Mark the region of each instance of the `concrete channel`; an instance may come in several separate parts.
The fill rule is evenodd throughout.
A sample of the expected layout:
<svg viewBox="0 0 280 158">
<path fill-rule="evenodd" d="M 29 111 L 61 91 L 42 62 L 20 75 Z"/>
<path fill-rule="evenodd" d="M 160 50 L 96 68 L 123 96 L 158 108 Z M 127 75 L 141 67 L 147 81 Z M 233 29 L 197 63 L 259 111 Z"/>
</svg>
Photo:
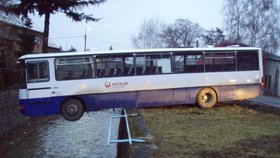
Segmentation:
<svg viewBox="0 0 280 158">
<path fill-rule="evenodd" d="M 19 157 L 82 157 L 105 158 L 111 158 L 117 156 L 117 144 L 113 144 L 107 145 L 108 130 L 111 114 L 111 110 L 106 111 L 92 112 L 88 114 L 86 113 L 80 120 L 73 122 L 66 121 L 62 117 L 58 117 L 58 118 L 31 128 L 36 128 L 36 130 L 32 130 L 32 133 L 27 136 L 22 143 L 14 147 L 6 153 L 3 157 L 8 158 Z M 119 124 L 119 120 L 113 121 L 112 132 L 112 136 L 117 140 Z M 120 112 L 119 110 L 114 112 Z"/>
</svg>

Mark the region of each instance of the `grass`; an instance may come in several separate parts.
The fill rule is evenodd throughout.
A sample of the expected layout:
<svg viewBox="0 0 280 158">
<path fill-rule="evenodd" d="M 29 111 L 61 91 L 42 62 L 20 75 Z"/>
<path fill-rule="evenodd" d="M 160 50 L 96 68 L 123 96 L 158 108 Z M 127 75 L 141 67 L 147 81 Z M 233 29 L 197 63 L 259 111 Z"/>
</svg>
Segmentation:
<svg viewBox="0 0 280 158">
<path fill-rule="evenodd" d="M 256 106 L 219 105 L 211 109 L 202 109 L 195 107 L 188 107 L 182 106 L 158 108 L 151 108 L 141 109 L 140 112 L 144 118 L 145 122 L 154 138 L 150 143 L 155 144 L 158 148 L 154 153 L 154 157 L 229 157 L 280 157 L 280 109 L 272 109 Z"/>
</svg>

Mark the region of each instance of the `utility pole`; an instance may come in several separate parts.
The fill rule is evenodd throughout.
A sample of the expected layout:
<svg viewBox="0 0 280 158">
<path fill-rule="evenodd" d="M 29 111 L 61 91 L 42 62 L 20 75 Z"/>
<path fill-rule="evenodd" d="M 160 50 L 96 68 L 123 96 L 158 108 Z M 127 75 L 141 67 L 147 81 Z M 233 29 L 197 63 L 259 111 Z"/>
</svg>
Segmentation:
<svg viewBox="0 0 280 158">
<path fill-rule="evenodd" d="M 90 29 L 90 27 L 86 27 L 85 31 L 84 40 L 84 51 L 87 51 L 87 31 L 91 30 Z"/>
<path fill-rule="evenodd" d="M 86 45 L 87 37 L 86 32 L 85 30 L 84 41 L 84 51 L 86 51 Z"/>
</svg>

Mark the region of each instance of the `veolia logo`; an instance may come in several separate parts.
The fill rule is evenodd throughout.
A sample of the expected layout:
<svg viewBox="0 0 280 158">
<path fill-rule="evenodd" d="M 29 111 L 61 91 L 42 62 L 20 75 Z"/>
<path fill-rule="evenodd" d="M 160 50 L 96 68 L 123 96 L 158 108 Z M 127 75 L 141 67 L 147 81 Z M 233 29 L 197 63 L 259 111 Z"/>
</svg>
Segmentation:
<svg viewBox="0 0 280 158">
<path fill-rule="evenodd" d="M 110 87 L 115 88 L 123 88 L 128 85 L 128 82 L 114 82 L 112 83 L 108 81 L 104 83 L 105 87 L 108 88 Z"/>
<path fill-rule="evenodd" d="M 108 88 L 111 86 L 111 83 L 108 81 L 104 83 L 105 87 Z"/>
</svg>

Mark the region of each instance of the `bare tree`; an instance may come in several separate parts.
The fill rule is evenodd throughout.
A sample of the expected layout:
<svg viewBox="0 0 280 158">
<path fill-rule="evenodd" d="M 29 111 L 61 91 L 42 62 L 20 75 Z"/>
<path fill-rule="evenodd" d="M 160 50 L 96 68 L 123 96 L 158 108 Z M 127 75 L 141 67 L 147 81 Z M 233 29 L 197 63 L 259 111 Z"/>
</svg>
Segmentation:
<svg viewBox="0 0 280 158">
<path fill-rule="evenodd" d="M 225 12 L 225 28 L 228 33 L 229 40 L 236 42 L 241 42 L 253 46 L 260 47 L 265 50 L 272 53 L 276 53 L 279 48 L 280 27 L 279 16 L 279 7 L 277 4 L 276 0 L 226 0 L 224 8 Z"/>
<path fill-rule="evenodd" d="M 172 24 L 165 25 L 158 19 L 152 19 L 148 20 L 145 20 L 141 25 L 140 31 L 137 36 L 132 36 L 132 44 L 137 48 L 160 48 L 167 47 L 171 48 L 186 47 L 194 47 L 197 45 L 197 41 L 201 39 L 204 30 L 196 23 L 191 22 L 187 19 L 178 19 Z"/>
<path fill-rule="evenodd" d="M 211 30 L 207 30 L 206 33 L 207 34 L 202 35 L 203 41 L 205 45 L 214 45 L 218 44 L 222 42 L 224 42 L 225 38 L 225 36 L 222 30 L 219 28 L 214 29 L 212 28 Z"/>
<path fill-rule="evenodd" d="M 0 0 L 0 10 L 5 10 L 5 7 L 10 6 L 8 5 L 14 4 L 16 0 Z"/>
<path fill-rule="evenodd" d="M 175 48 L 180 47 L 178 40 L 179 42 L 179 36 L 177 30 L 173 24 L 169 24 L 171 25 L 166 26 L 161 35 L 163 41 L 166 47 L 171 48 Z"/>
<path fill-rule="evenodd" d="M 131 36 L 132 43 L 134 47 L 139 48 L 162 48 L 163 46 L 163 44 L 160 35 L 162 31 L 163 26 L 163 22 L 162 22 L 157 18 L 152 19 L 147 20 L 145 19 L 141 25 L 139 33 L 136 35 Z"/>
<path fill-rule="evenodd" d="M 224 11 L 225 20 L 224 18 L 225 28 L 228 33 L 228 37 L 230 41 L 239 42 L 240 42 L 241 38 L 241 36 L 240 32 L 244 32 L 241 29 L 243 28 L 242 23 L 243 25 L 242 21 L 244 21 L 245 17 L 245 13 L 244 15 L 245 9 L 243 5 L 244 4 L 246 0 L 225 0 Z"/>
<path fill-rule="evenodd" d="M 177 19 L 174 24 L 169 25 L 163 30 L 162 37 L 167 47 L 193 47 L 197 46 L 197 40 L 198 42 L 201 38 L 204 30 L 201 28 L 199 24 L 195 23 L 192 22 L 187 19 Z"/>
</svg>

